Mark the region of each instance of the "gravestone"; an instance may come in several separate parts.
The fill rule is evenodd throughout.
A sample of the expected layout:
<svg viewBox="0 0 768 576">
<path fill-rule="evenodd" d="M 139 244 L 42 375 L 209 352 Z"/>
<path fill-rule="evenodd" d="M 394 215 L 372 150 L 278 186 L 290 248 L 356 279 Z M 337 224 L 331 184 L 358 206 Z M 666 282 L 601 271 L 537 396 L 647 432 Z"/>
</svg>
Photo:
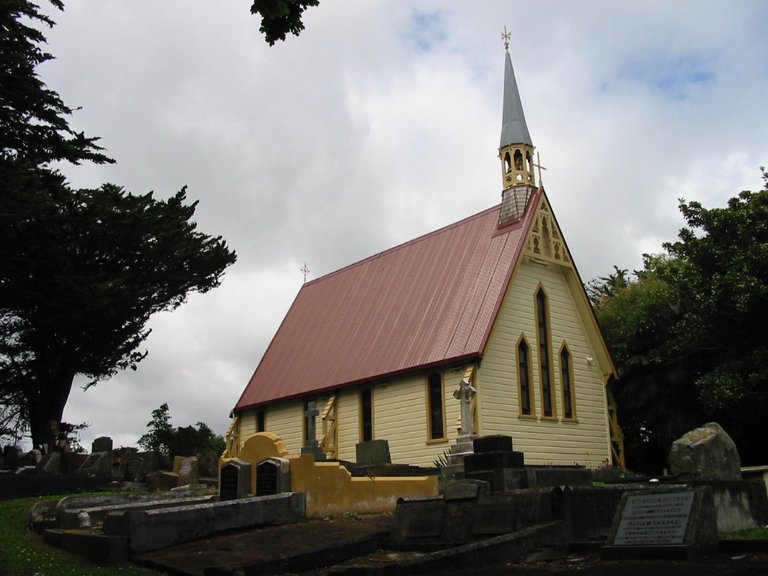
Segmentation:
<svg viewBox="0 0 768 576">
<path fill-rule="evenodd" d="M 362 442 L 356 444 L 356 463 L 362 465 L 372 465 L 391 464 L 391 459 L 388 441 L 381 439 Z"/>
<path fill-rule="evenodd" d="M 272 495 L 291 491 L 290 470 L 290 463 L 286 458 L 274 457 L 270 457 L 258 464 L 256 471 L 256 496 Z"/>
<path fill-rule="evenodd" d="M 42 460 L 43 456 L 42 452 L 38 449 L 33 449 L 20 457 L 18 463 L 18 467 L 30 467 L 28 466 L 36 467 Z"/>
<path fill-rule="evenodd" d="M 78 474 L 99 477 L 106 477 L 111 476 L 112 470 L 112 452 L 100 452 L 96 453 L 92 453 L 83 463 L 78 470 Z"/>
<path fill-rule="evenodd" d="M 247 497 L 251 484 L 251 464 L 242 460 L 231 460 L 222 466 L 220 476 L 220 500 L 233 500 Z M 275 490 L 277 488 L 275 480 Z"/>
<path fill-rule="evenodd" d="M 512 437 L 502 435 L 490 435 L 473 439 L 473 447 L 474 453 L 464 456 L 464 473 L 466 478 L 488 482 L 492 491 L 501 491 L 526 487 L 526 473 L 524 467 L 524 456 L 522 452 L 513 451 Z"/>
<path fill-rule="evenodd" d="M 113 441 L 111 437 L 102 436 L 104 437 L 99 437 L 93 440 L 92 445 L 91 453 L 105 452 L 109 452 L 113 450 Z"/>
<path fill-rule="evenodd" d="M 187 457 L 182 460 L 178 469 L 178 486 L 195 485 L 198 481 L 198 462 L 196 457 Z"/>
<path fill-rule="evenodd" d="M 18 464 L 21 457 L 21 451 L 18 446 L 9 445 L 4 448 L 4 467 L 11 469 L 15 468 Z"/>
<path fill-rule="evenodd" d="M 719 424 L 712 422 L 688 432 L 672 444 L 669 457 L 671 474 L 680 480 L 717 481 L 740 480 L 741 476 L 739 453 L 734 442 Z"/>
<path fill-rule="evenodd" d="M 134 454 L 129 457 L 125 469 L 124 480 L 132 482 L 142 482 L 145 477 L 145 461 L 143 457 Z"/>
<path fill-rule="evenodd" d="M 402 545 L 412 540 L 419 540 L 431 538 L 438 538 L 442 535 L 444 519 L 446 512 L 446 502 L 441 498 L 400 498 L 397 502 L 394 524 L 391 535 L 391 539 L 395 544 Z"/>
<path fill-rule="evenodd" d="M 321 461 L 325 460 L 325 455 L 320 446 L 316 438 L 316 419 L 319 414 L 315 401 L 308 401 L 304 413 L 306 434 L 305 444 L 301 449 L 301 454 L 309 454 L 313 455 L 316 461 Z"/>
<path fill-rule="evenodd" d="M 51 474 L 57 474 L 62 472 L 62 460 L 60 452 L 53 452 L 43 456 L 42 460 L 37 466 L 38 471 Z"/>
<path fill-rule="evenodd" d="M 602 551 L 603 558 L 691 558 L 695 555 L 717 550 L 718 540 L 716 513 L 711 493 L 706 486 L 688 489 L 670 490 L 657 490 L 653 489 L 623 494 L 615 515 L 607 544 Z"/>
</svg>

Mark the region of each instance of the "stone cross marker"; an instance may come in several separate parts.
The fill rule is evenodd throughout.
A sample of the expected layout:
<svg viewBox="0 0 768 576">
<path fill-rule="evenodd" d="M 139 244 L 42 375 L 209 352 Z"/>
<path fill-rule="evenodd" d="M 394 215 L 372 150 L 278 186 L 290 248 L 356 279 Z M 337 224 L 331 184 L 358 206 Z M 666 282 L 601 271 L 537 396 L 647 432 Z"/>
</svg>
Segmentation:
<svg viewBox="0 0 768 576">
<path fill-rule="evenodd" d="M 313 446 L 317 445 L 316 434 L 316 418 L 319 414 L 319 410 L 317 409 L 315 401 L 309 401 L 307 404 L 307 408 L 305 412 L 306 424 L 306 442 L 307 446 Z"/>
<path fill-rule="evenodd" d="M 468 436 L 473 434 L 474 426 L 471 405 L 472 400 L 476 394 L 476 389 L 470 383 L 468 379 L 465 378 L 461 380 L 460 387 L 453 392 L 453 396 L 460 401 L 461 415 L 461 423 L 460 436 Z"/>
</svg>

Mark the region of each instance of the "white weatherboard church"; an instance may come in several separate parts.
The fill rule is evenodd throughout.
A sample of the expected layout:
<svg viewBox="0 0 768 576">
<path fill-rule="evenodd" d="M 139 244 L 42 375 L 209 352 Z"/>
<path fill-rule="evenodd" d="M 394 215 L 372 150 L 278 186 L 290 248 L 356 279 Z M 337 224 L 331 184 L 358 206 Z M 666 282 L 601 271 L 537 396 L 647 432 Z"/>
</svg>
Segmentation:
<svg viewBox="0 0 768 576">
<path fill-rule="evenodd" d="M 268 431 L 281 437 L 289 453 L 296 453 L 317 438 L 326 457 L 354 461 L 357 443 L 375 439 L 388 440 L 393 463 L 429 466 L 455 442 L 460 429 L 460 404 L 453 395 L 465 377 L 476 390 L 472 403 L 474 433 L 481 435 L 500 434 L 512 436 L 515 450 L 524 452 L 526 464 L 583 464 L 594 468 L 607 461 L 623 464 L 623 447 L 609 383 L 617 373 L 545 191 L 536 180 L 533 143 L 526 124 L 509 53 L 505 57 L 503 109 L 499 154 L 502 180 L 501 204 L 304 284 L 234 408 L 228 443 L 231 457 L 255 432 Z M 319 412 L 317 420 L 304 417 L 315 405 Z M 307 422 L 316 421 L 315 430 L 307 430 Z"/>
</svg>

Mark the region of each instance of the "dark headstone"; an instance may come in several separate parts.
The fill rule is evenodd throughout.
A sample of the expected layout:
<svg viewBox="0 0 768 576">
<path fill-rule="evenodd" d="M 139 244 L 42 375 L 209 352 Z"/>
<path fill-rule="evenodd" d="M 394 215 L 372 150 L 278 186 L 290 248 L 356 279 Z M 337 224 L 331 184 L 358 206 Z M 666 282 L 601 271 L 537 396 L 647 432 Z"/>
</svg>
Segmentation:
<svg viewBox="0 0 768 576">
<path fill-rule="evenodd" d="M 219 457 L 215 453 L 212 452 L 198 456 L 198 466 L 199 476 L 202 478 L 214 478 L 218 475 L 219 463 Z"/>
<path fill-rule="evenodd" d="M 251 464 L 241 460 L 231 460 L 222 466 L 220 477 L 220 500 L 231 500 L 244 498 L 248 495 L 251 485 Z M 277 489 L 276 476 L 274 486 L 276 492 Z"/>
<path fill-rule="evenodd" d="M 272 495 L 277 494 L 277 485 L 278 465 L 274 462 L 267 460 L 257 465 L 256 494 L 258 496 Z"/>
<path fill-rule="evenodd" d="M 135 455 L 130 456 L 125 467 L 124 480 L 132 482 L 140 482 L 144 480 L 146 474 L 145 471 L 145 461 L 143 457 L 133 454 Z"/>
<path fill-rule="evenodd" d="M 17 466 L 21 457 L 21 450 L 16 446 L 7 445 L 4 449 L 4 466 L 11 469 Z"/>
<path fill-rule="evenodd" d="M 524 468 L 524 453 L 509 451 L 507 452 L 484 452 L 467 455 L 464 460 L 465 471 L 466 475 L 479 470 L 491 470 L 499 468 Z"/>
<path fill-rule="evenodd" d="M 356 463 L 362 465 L 370 465 L 391 464 L 391 459 L 388 440 L 379 439 L 365 442 L 356 443 Z"/>
<path fill-rule="evenodd" d="M 111 437 L 102 436 L 104 437 L 99 437 L 93 440 L 92 445 L 91 453 L 106 452 L 111 452 L 113 449 L 113 441 Z"/>
<path fill-rule="evenodd" d="M 524 488 L 526 487 L 526 477 L 524 469 L 524 454 L 513 450 L 512 438 L 504 435 L 491 435 L 475 438 L 473 442 L 474 453 L 465 455 L 463 460 L 464 474 L 467 479 L 474 479 L 488 482 L 492 491 L 501 491 Z"/>
<path fill-rule="evenodd" d="M 286 458 L 272 457 L 258 463 L 256 471 L 256 496 L 272 495 L 290 491 L 290 467 L 289 462 Z"/>
<path fill-rule="evenodd" d="M 501 435 L 488 435 L 478 437 L 473 440 L 474 453 L 495 452 L 513 452 L 513 444 L 511 436 Z"/>
</svg>

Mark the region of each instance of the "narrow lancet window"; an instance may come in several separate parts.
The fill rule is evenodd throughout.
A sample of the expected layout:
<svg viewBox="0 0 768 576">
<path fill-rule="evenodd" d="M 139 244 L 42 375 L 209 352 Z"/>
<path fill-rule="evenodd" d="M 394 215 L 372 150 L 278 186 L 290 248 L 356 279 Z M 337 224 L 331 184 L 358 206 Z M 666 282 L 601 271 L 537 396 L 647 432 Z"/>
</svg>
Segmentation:
<svg viewBox="0 0 768 576">
<path fill-rule="evenodd" d="M 560 355 L 561 381 L 563 400 L 563 414 L 564 418 L 569 419 L 575 418 L 575 405 L 573 384 L 571 356 L 567 347 L 563 346 Z"/>
<path fill-rule="evenodd" d="M 530 348 L 523 337 L 517 347 L 518 361 L 519 402 L 521 415 L 533 415 L 533 391 L 531 385 Z"/>
<path fill-rule="evenodd" d="M 361 417 L 360 428 L 360 435 L 361 441 L 365 442 L 373 440 L 373 396 L 370 388 L 366 388 L 361 391 L 360 406 L 360 413 Z"/>
<path fill-rule="evenodd" d="M 542 408 L 543 416 L 548 417 L 555 417 L 555 410 L 552 385 L 552 376 L 551 371 L 552 361 L 550 349 L 548 317 L 548 305 L 546 295 L 541 287 L 537 292 L 536 297 L 536 306 L 537 328 L 540 375 L 540 380 L 542 399 Z"/>
<path fill-rule="evenodd" d="M 428 402 L 429 438 L 432 440 L 445 438 L 444 413 L 442 378 L 441 374 L 437 373 L 431 373 L 428 378 Z"/>
</svg>

